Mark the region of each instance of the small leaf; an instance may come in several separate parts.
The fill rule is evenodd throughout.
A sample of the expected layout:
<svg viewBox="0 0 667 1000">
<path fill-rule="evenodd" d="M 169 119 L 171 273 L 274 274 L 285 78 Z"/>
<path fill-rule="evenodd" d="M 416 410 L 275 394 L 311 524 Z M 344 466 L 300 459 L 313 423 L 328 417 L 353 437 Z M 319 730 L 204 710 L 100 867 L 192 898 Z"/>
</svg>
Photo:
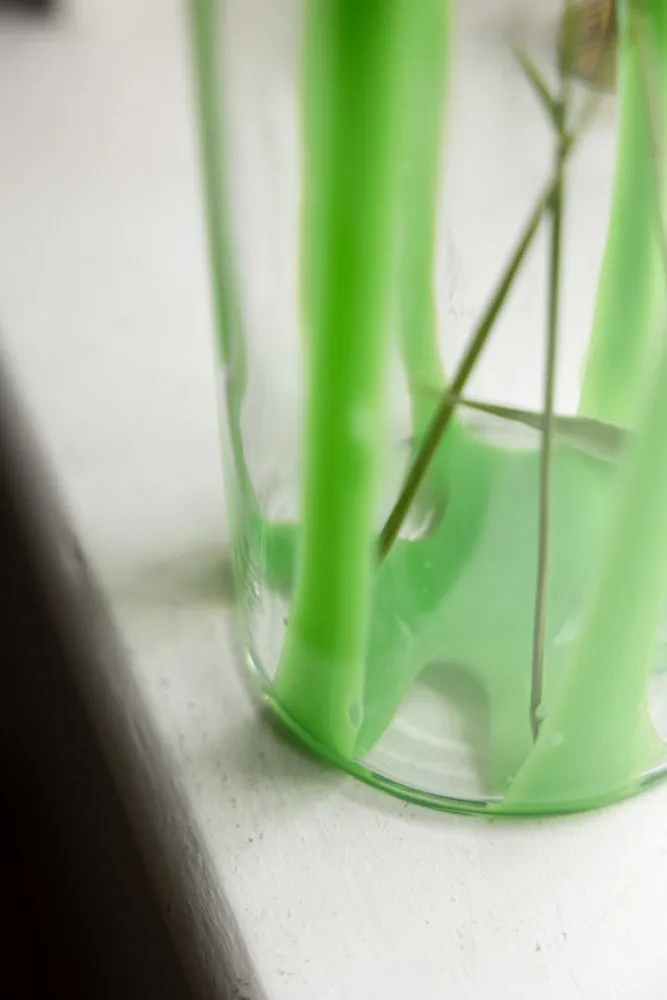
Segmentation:
<svg viewBox="0 0 667 1000">
<path fill-rule="evenodd" d="M 554 415 L 553 425 L 556 436 L 562 442 L 607 461 L 617 461 L 621 457 L 626 446 L 633 437 L 633 432 L 607 422 L 581 416 L 560 416 Z M 544 414 L 475 401 L 459 397 L 455 403 L 469 409 L 514 422 L 520 423 L 541 433 L 544 428 Z"/>
<path fill-rule="evenodd" d="M 634 432 L 610 423 L 596 419 L 580 416 L 554 415 L 554 429 L 559 440 L 604 460 L 615 461 L 621 457 L 624 450 L 634 437 Z M 450 396 L 451 404 L 499 418 L 519 423 L 536 431 L 542 433 L 544 428 L 544 415 L 538 412 L 508 407 L 479 401 L 460 396 L 456 397 Z M 442 390 L 420 387 L 415 391 L 440 401 L 442 397 Z"/>
<path fill-rule="evenodd" d="M 558 50 L 560 70 L 564 76 L 575 76 L 585 85 L 610 94 L 616 89 L 618 29 L 617 0 L 588 0 L 584 3 L 569 3 L 562 20 L 559 35 Z"/>
</svg>

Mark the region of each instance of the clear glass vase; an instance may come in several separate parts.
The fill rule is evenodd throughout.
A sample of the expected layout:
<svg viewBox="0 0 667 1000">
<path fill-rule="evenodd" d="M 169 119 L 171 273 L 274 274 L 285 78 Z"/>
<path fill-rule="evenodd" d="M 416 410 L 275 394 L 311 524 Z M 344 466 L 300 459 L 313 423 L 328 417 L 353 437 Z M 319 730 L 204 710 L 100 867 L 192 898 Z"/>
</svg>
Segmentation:
<svg viewBox="0 0 667 1000">
<path fill-rule="evenodd" d="M 664 218 L 667 189 L 667 4 L 662 0 L 418 0 L 191 0 L 213 286 L 219 334 L 224 470 L 245 657 L 266 698 L 286 724 L 315 750 L 367 781 L 410 799 L 450 809 L 510 813 L 559 812 L 596 806 L 639 791 L 667 770 L 667 260 Z"/>
</svg>

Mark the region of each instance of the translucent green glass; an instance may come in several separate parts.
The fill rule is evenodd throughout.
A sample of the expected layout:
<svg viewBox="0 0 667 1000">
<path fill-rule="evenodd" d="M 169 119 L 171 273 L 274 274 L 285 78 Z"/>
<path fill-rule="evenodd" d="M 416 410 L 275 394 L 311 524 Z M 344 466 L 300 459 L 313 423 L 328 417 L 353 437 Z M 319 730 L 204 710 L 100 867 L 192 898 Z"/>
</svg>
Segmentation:
<svg viewBox="0 0 667 1000">
<path fill-rule="evenodd" d="M 450 809 L 515 814 L 570 811 L 600 805 L 639 791 L 667 773 L 667 245 L 663 220 L 667 193 L 667 5 L 661 0 L 508 0 L 504 2 L 427 0 L 190 0 L 221 380 L 223 446 L 230 540 L 239 587 L 241 641 L 247 662 L 271 707 L 310 747 L 366 781 L 413 800 Z"/>
</svg>

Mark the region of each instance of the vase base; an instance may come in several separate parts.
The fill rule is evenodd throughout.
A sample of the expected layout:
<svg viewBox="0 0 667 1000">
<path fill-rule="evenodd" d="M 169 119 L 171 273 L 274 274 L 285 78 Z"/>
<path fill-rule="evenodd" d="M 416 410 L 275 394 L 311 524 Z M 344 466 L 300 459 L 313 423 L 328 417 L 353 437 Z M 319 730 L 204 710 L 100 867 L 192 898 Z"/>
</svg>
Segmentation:
<svg viewBox="0 0 667 1000">
<path fill-rule="evenodd" d="M 533 721 L 530 710 L 539 472 L 539 434 L 517 430 L 516 421 L 494 419 L 479 427 L 464 426 L 449 441 L 445 471 L 450 486 L 445 514 L 423 537 L 399 540 L 378 571 L 365 667 L 363 704 L 345 691 L 333 707 L 331 692 L 314 679 L 335 671 L 345 676 L 346 662 L 331 663 L 293 627 L 291 602 L 299 542 L 299 525 L 258 520 L 250 528 L 243 567 L 248 568 L 246 646 L 265 695 L 293 732 L 324 756 L 372 784 L 411 800 L 458 811 L 514 814 L 561 813 L 603 805 L 636 792 L 658 779 L 667 763 L 667 628 L 651 638 L 650 660 L 609 688 L 607 662 L 587 661 L 583 667 L 596 680 L 571 702 L 572 669 L 601 552 L 607 533 L 623 436 L 607 441 L 564 421 L 553 456 L 551 547 L 544 690 Z M 278 664 L 290 633 L 289 653 L 302 687 L 284 684 Z M 343 742 L 333 720 L 345 719 L 350 738 Z"/>
<path fill-rule="evenodd" d="M 386 750 L 357 759 L 349 759 L 337 754 L 330 748 L 311 736 L 295 718 L 276 699 L 271 683 L 250 651 L 246 650 L 245 660 L 263 700 L 284 728 L 313 754 L 377 790 L 409 803 L 435 810 L 455 814 L 497 817 L 505 819 L 565 815 L 591 811 L 613 805 L 653 789 L 667 779 L 667 762 L 647 771 L 629 784 L 590 797 L 566 799 L 555 801 L 536 801 L 508 802 L 500 795 L 464 793 L 464 775 L 460 774 L 451 781 L 452 772 L 441 776 L 450 780 L 447 790 L 437 791 L 431 774 L 431 787 L 422 773 L 413 767 L 414 778 L 419 784 L 399 778 L 401 772 Z M 479 779 L 471 777 L 471 788 Z M 383 765 L 391 768 L 391 772 L 383 770 Z"/>
</svg>

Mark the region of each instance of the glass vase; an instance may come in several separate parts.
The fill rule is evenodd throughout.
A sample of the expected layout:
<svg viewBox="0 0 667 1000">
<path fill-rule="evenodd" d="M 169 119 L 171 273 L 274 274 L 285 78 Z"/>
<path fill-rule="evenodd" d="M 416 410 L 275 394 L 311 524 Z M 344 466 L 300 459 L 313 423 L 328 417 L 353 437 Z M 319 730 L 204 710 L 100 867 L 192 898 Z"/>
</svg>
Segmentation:
<svg viewBox="0 0 667 1000">
<path fill-rule="evenodd" d="M 231 550 L 239 589 L 240 637 L 245 659 L 267 701 L 288 727 L 313 749 L 366 781 L 409 799 L 449 809 L 519 814 L 578 810 L 610 802 L 653 784 L 667 769 L 667 257 L 664 216 L 667 187 L 667 5 L 661 0 L 465 0 L 190 0 L 220 374 L 221 426 Z"/>
</svg>

